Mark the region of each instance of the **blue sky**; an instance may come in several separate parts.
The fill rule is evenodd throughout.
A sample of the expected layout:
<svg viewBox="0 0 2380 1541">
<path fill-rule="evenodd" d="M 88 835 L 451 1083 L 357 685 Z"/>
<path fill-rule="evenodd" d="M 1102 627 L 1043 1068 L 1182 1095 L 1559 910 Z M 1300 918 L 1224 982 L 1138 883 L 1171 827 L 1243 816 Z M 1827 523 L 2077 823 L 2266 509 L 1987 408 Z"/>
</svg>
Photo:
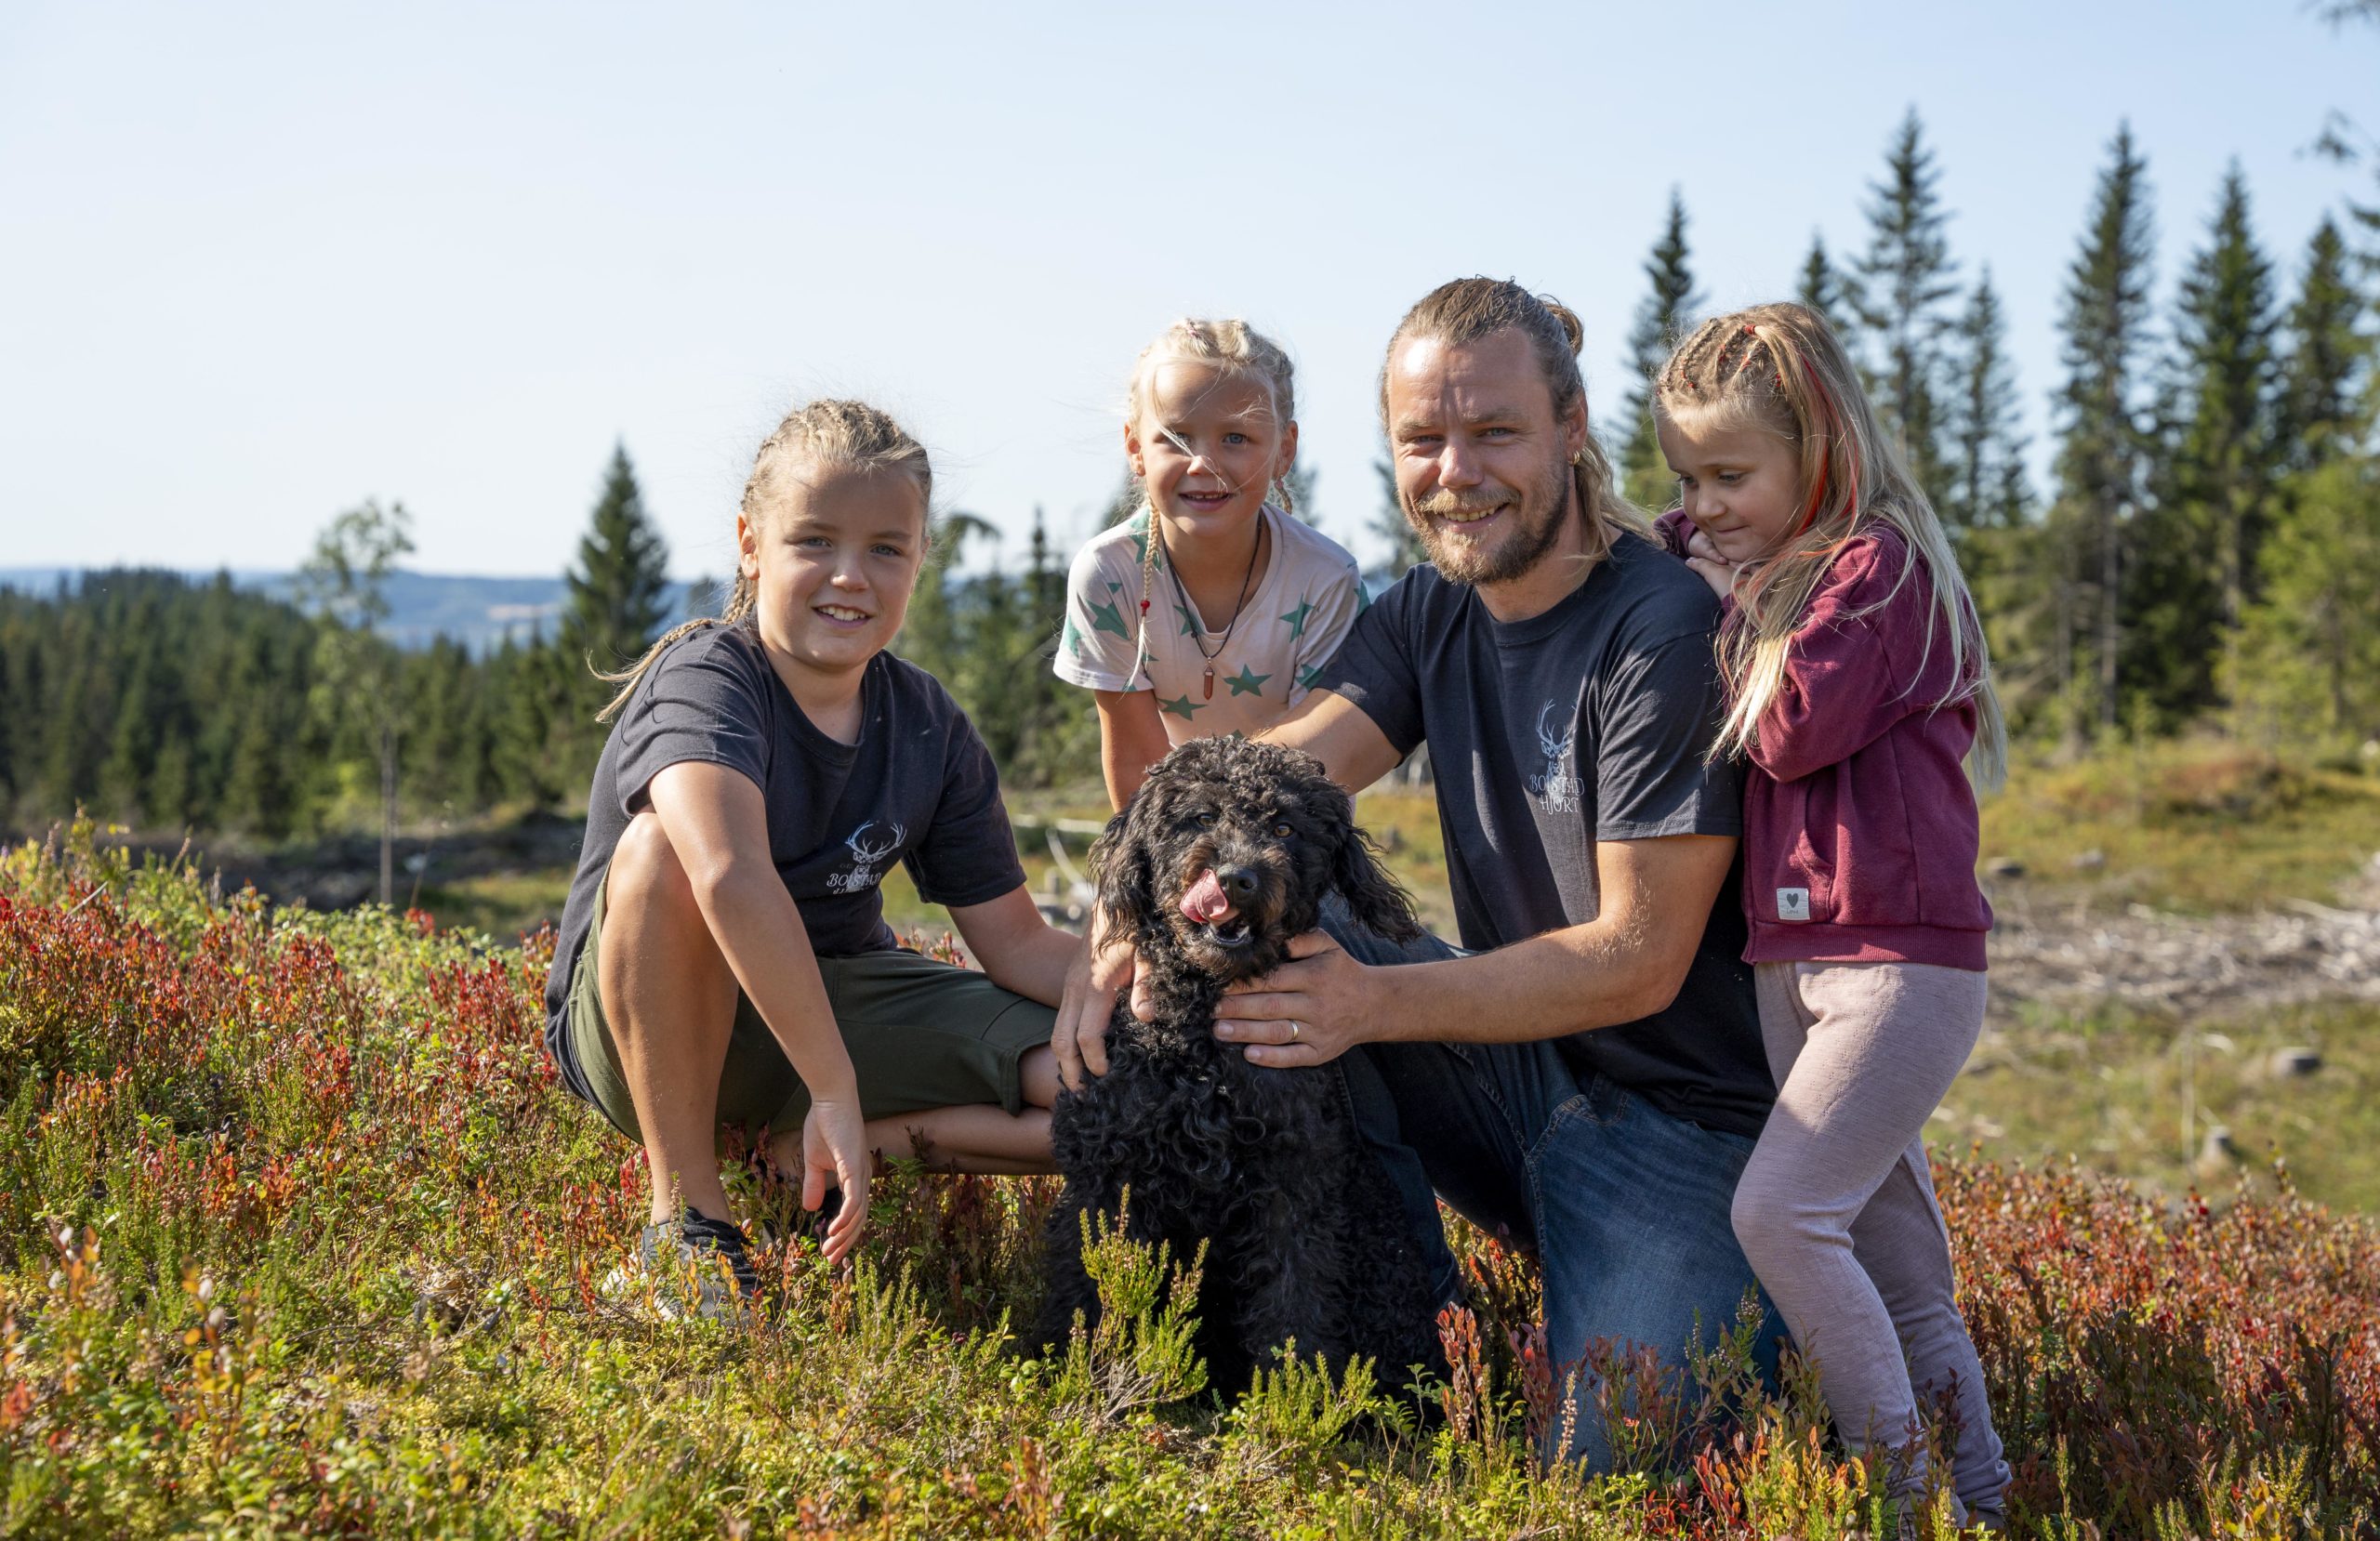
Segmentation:
<svg viewBox="0 0 2380 1541">
<path fill-rule="evenodd" d="M 2151 164 L 2165 282 L 2200 240 L 2227 160 L 2247 171 L 2259 233 L 2290 281 L 2320 214 L 2372 184 L 2304 152 L 2334 107 L 2380 130 L 2380 30 L 2332 33 L 2298 4 L 1710 5 L 1036 7 L 847 5 L 56 5 L 4 0 L 0 45 L 0 564 L 293 565 L 331 514 L 370 494 L 407 503 L 425 571 L 550 573 L 567 561 L 615 437 L 626 440 L 681 576 L 721 572 L 747 459 L 783 406 L 811 393 L 863 394 L 896 411 L 935 451 L 944 499 L 1023 535 L 1038 503 L 1062 547 L 1080 539 L 1120 473 L 1118 399 L 1133 354 L 1177 314 L 1242 313 L 1284 339 L 1301 363 L 1302 441 L 1325 528 L 1368 556 L 1378 354 L 1403 307 L 1447 276 L 1508 274 L 1573 303 L 1587 322 L 1591 402 L 1618 402 L 1622 341 L 1671 186 L 1683 188 L 1703 293 L 1720 306 L 1785 294 L 1815 227 L 1841 255 L 1865 242 L 1860 205 L 1897 121 L 1914 103 L 1938 154 L 1964 278 L 1987 261 L 2005 296 L 2030 430 L 2056 376 L 2055 297 L 2110 135 L 2128 117 Z"/>
</svg>

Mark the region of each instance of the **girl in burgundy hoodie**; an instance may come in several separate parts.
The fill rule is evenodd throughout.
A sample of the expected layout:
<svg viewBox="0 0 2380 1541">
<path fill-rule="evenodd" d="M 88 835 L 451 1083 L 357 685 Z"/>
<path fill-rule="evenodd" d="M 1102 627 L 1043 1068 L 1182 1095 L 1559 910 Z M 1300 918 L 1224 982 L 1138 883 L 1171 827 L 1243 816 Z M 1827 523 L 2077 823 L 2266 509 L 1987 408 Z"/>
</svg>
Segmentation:
<svg viewBox="0 0 2380 1541">
<path fill-rule="evenodd" d="M 1988 907 L 1975 881 L 1978 812 L 1964 763 L 1993 782 L 2004 762 L 2004 734 L 1976 612 L 1937 516 L 1879 423 L 1839 342 L 1819 316 L 1798 305 L 1776 303 L 1708 321 L 1679 346 L 1651 392 L 1659 439 L 1683 502 L 1660 520 L 1663 537 L 1722 597 L 1721 660 L 1730 707 L 1717 749 L 1745 763 L 1745 900 L 1764 1037 L 1780 1094 L 1735 1194 L 1732 1218 L 1740 1244 L 1818 1376 L 1845 1446 L 1887 1455 L 1887 1487 L 1911 1498 L 1937 1484 L 1918 1411 L 1950 1392 L 1958 1413 L 1948 1441 L 1956 1512 L 1996 1524 L 2008 1475 L 1990 1414 L 1977 1357 L 1956 1304 L 1947 1234 L 1930 1184 L 1922 1127 L 1971 1052 L 1983 1022 Z"/>
</svg>

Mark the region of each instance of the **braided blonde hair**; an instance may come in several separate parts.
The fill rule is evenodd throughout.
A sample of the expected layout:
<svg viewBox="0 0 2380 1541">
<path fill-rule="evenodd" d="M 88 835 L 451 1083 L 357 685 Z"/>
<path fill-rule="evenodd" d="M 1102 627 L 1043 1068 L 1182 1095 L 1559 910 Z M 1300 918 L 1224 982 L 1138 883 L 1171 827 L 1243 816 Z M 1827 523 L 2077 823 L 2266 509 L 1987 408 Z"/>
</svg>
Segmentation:
<svg viewBox="0 0 2380 1541">
<path fill-rule="evenodd" d="M 1978 783 L 1993 786 L 2004 776 L 2006 736 L 1979 619 L 1939 519 L 1897 445 L 1884 430 L 1838 338 L 1821 316 L 1800 304 L 1774 302 L 1708 320 L 1681 342 L 1653 384 L 1652 404 L 1658 419 L 1746 427 L 1778 436 L 1799 454 L 1801 516 L 1778 550 L 1748 566 L 1717 647 L 1731 702 L 1714 753 L 1739 753 L 1757 744 L 1757 723 L 1781 690 L 1789 642 L 1816 589 L 1849 541 L 1875 524 L 1887 524 L 1900 533 L 1913 558 L 1895 581 L 1894 594 L 1922 568 L 1934 591 L 1924 647 L 1912 675 L 1922 677 L 1938 634 L 1950 648 L 1955 687 L 1934 709 L 1971 699 L 1977 711 L 1977 733 L 1967 759 Z"/>
<path fill-rule="evenodd" d="M 1284 348 L 1239 318 L 1207 319 L 1184 317 L 1173 323 L 1137 356 L 1128 389 L 1127 419 L 1135 426 L 1143 423 L 1156 370 L 1169 363 L 1194 363 L 1210 366 L 1227 377 L 1253 379 L 1266 387 L 1276 425 L 1284 428 L 1295 421 L 1294 365 Z M 1146 663 L 1146 627 L 1159 547 L 1157 517 L 1153 503 L 1144 497 L 1141 511 L 1149 521 L 1144 533 L 1135 661 L 1130 678 L 1138 678 Z M 1294 494 L 1286 481 L 1275 480 L 1266 497 L 1285 513 L 1294 514 Z"/>
<path fill-rule="evenodd" d="M 931 504 L 932 474 L 926 449 L 885 412 L 858 401 L 822 398 L 793 409 L 761 444 L 743 492 L 740 510 L 748 526 L 762 528 L 770 512 L 786 501 L 787 485 L 805 468 L 835 468 L 863 471 L 895 470 L 914 480 L 924 503 Z M 739 569 L 721 615 L 690 620 L 665 633 L 637 662 L 617 672 L 596 671 L 599 678 L 620 688 L 596 717 L 600 722 L 615 717 L 660 654 L 685 636 L 712 626 L 740 625 L 753 618 L 757 603 L 757 585 Z"/>
</svg>

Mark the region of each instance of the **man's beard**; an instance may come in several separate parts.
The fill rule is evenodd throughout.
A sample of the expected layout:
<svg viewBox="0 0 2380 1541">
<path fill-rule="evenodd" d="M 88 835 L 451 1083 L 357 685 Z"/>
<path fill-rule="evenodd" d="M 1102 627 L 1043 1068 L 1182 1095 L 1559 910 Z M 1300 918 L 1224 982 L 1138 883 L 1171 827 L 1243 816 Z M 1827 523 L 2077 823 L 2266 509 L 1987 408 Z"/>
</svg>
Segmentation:
<svg viewBox="0 0 2380 1541">
<path fill-rule="evenodd" d="M 1473 586 L 1501 584 L 1528 573 L 1558 541 L 1571 494 L 1571 465 L 1566 461 L 1554 463 L 1534 488 L 1474 490 L 1463 495 L 1441 490 L 1420 501 L 1403 501 L 1407 519 L 1424 545 L 1433 566 L 1448 581 Z M 1509 529 L 1499 543 L 1484 549 L 1451 535 L 1441 520 L 1448 515 L 1485 511 L 1511 502 Z"/>
</svg>

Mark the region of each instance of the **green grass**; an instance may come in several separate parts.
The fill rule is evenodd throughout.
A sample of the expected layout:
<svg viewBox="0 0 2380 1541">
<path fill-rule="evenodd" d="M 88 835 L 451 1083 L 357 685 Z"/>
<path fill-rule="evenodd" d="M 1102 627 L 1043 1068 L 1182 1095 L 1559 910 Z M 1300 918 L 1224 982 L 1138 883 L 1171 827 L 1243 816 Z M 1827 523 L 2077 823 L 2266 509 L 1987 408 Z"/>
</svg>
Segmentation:
<svg viewBox="0 0 2380 1541">
<path fill-rule="evenodd" d="M 2380 1003 L 2340 999 L 2183 1024 L 2172 1016 L 2110 1005 L 2081 1015 L 2034 1013 L 1986 1039 L 1928 1127 L 1936 1147 L 2011 1162 L 2076 1157 L 2095 1170 L 2135 1180 L 2149 1192 L 2177 1197 L 2193 1187 L 2211 1195 L 2229 1193 L 2242 1182 L 2270 1190 L 2275 1159 L 2304 1195 L 2338 1210 L 2380 1214 Z M 2322 1067 L 2308 1076 L 2276 1076 L 2271 1067 L 2276 1051 L 2301 1047 L 2320 1051 Z M 2216 1125 L 2228 1129 L 2237 1157 L 2205 1152 L 2206 1135 Z"/>
<path fill-rule="evenodd" d="M 510 941 L 562 915 L 574 873 L 565 866 L 495 873 L 422 888 L 415 906 L 433 915 L 442 927 L 470 930 Z"/>
<path fill-rule="evenodd" d="M 2311 767 L 2221 740 L 2118 746 L 2080 763 L 2019 762 L 2003 791 L 1982 800 L 1982 858 L 2021 863 L 2030 882 L 2070 893 L 2091 908 L 2116 909 L 2135 902 L 2194 915 L 2251 911 L 2294 897 L 2325 901 L 2380 848 L 2380 779 Z"/>
</svg>

